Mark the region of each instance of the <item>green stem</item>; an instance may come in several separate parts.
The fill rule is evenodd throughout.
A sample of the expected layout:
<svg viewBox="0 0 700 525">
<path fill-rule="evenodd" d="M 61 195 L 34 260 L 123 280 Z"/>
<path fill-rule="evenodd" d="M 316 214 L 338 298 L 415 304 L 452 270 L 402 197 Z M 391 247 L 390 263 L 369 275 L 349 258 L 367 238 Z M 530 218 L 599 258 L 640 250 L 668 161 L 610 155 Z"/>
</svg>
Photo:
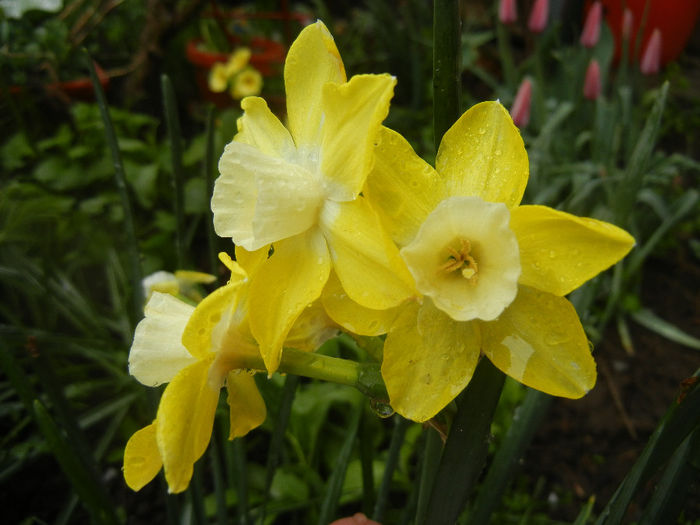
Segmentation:
<svg viewBox="0 0 700 525">
<path fill-rule="evenodd" d="M 379 363 L 360 363 L 350 360 L 327 356 L 322 354 L 306 352 L 286 347 L 283 352 L 278 372 L 311 378 L 355 387 L 361 392 L 369 397 L 387 399 L 388 397 L 381 375 Z M 236 357 L 235 364 L 236 368 L 262 371 L 266 370 L 262 357 L 258 355 L 241 355 Z"/>
<path fill-rule="evenodd" d="M 517 80 L 515 67 L 508 34 L 505 24 L 498 22 L 497 25 L 497 40 L 499 56 L 504 78 L 509 91 L 515 92 Z"/>
<path fill-rule="evenodd" d="M 433 52 L 434 122 L 434 142 L 437 149 L 443 135 L 458 118 L 460 113 L 460 17 L 458 0 L 435 0 L 434 7 L 433 39 L 434 45 Z"/>
</svg>

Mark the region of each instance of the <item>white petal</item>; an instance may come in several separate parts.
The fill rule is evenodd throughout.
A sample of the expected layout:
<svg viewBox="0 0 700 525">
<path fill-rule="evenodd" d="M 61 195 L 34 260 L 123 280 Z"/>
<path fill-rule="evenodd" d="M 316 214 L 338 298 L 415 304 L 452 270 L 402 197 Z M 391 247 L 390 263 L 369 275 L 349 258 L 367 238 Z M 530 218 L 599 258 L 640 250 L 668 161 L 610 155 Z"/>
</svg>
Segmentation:
<svg viewBox="0 0 700 525">
<path fill-rule="evenodd" d="M 235 243 L 250 251 L 258 249 L 265 245 L 303 232 L 316 223 L 319 208 L 323 198 L 323 190 L 319 179 L 305 168 L 280 158 L 266 155 L 250 145 L 232 141 L 226 148 L 219 164 L 220 176 L 216 181 L 211 205 L 214 213 L 214 224 L 217 234 L 223 237 L 231 237 Z"/>
<path fill-rule="evenodd" d="M 154 292 L 145 309 L 145 318 L 137 325 L 129 355 L 129 373 L 135 377 L 138 381 L 148 386 L 155 386 L 168 382 L 181 370 L 196 360 L 181 343 L 182 333 L 194 309 L 193 307 L 168 294 Z"/>
</svg>

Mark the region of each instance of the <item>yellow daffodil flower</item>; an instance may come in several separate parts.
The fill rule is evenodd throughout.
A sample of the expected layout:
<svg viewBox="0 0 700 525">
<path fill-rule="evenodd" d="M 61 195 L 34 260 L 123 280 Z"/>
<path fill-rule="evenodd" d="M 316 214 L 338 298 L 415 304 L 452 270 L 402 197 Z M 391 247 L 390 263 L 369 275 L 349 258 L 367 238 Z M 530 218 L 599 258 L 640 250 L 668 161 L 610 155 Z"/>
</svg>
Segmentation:
<svg viewBox="0 0 700 525">
<path fill-rule="evenodd" d="M 257 95 L 261 92 L 263 84 L 263 78 L 259 71 L 253 68 L 247 68 L 235 75 L 230 92 L 231 96 L 235 99 L 240 99 L 249 96 Z"/>
<path fill-rule="evenodd" d="M 628 254 L 635 240 L 623 230 L 605 222 L 575 216 L 543 206 L 520 205 L 529 175 L 528 157 L 521 138 L 506 110 L 498 102 L 486 102 L 472 107 L 443 135 L 434 169 L 417 156 L 402 136 L 384 127 L 378 141 L 376 166 L 368 179 L 366 194 L 399 246 L 422 298 L 392 312 L 393 318 L 377 320 L 376 324 L 389 328 L 384 349 L 382 372 L 393 408 L 406 417 L 421 422 L 433 417 L 467 385 L 482 353 L 506 374 L 531 387 L 556 396 L 579 398 L 595 385 L 596 369 L 584 331 L 572 305 L 563 297 Z M 341 324 L 353 323 L 360 306 L 336 306 L 327 310 Z"/>
<path fill-rule="evenodd" d="M 252 54 L 250 48 L 244 47 L 236 49 L 230 56 L 225 66 L 226 75 L 230 78 L 245 69 L 249 62 Z"/>
<path fill-rule="evenodd" d="M 222 62 L 215 62 L 212 66 L 209 72 L 208 81 L 208 86 L 211 91 L 217 93 L 223 92 L 227 89 L 230 78 L 227 69 L 226 64 Z"/>
<path fill-rule="evenodd" d="M 195 308 L 168 294 L 154 292 L 145 309 L 145 317 L 137 326 L 129 357 L 129 372 L 142 383 L 151 387 L 168 383 L 160 402 L 155 421 L 134 434 L 126 445 L 124 457 L 124 478 L 132 490 L 138 490 L 153 479 L 163 466 L 170 492 L 177 493 L 186 489 L 192 476 L 194 462 L 202 455 L 208 446 L 222 386 L 227 386 L 230 411 L 229 439 L 244 435 L 264 421 L 267 411 L 252 376 L 240 364 L 246 354 L 259 355 L 257 345 L 248 328 L 249 285 L 245 274 L 236 263 L 224 255 L 222 259 L 232 271 L 231 281 L 208 296 Z M 336 332 L 327 318 L 320 315 L 318 309 L 309 309 L 309 315 L 300 317 L 299 327 L 291 331 L 289 340 L 296 348 L 311 351 Z"/>
<path fill-rule="evenodd" d="M 285 128 L 260 97 L 247 97 L 240 103 L 245 114 L 238 120 L 238 133 L 222 154 L 212 200 L 215 229 L 220 236 L 229 237 L 237 244 L 237 259 L 247 271 L 246 260 L 260 260 L 263 268 L 251 281 L 250 328 L 259 344 L 268 372 L 273 373 L 279 365 L 283 341 L 295 320 L 308 305 L 320 296 L 333 268 L 345 293 L 362 306 L 381 310 L 393 307 L 414 294 L 413 281 L 394 244 L 382 226 L 378 216 L 361 193 L 374 161 L 374 144 L 388 111 L 396 79 L 388 75 L 359 75 L 347 80 L 343 63 L 331 35 L 321 21 L 305 28 L 289 49 L 284 70 L 289 129 Z"/>
</svg>

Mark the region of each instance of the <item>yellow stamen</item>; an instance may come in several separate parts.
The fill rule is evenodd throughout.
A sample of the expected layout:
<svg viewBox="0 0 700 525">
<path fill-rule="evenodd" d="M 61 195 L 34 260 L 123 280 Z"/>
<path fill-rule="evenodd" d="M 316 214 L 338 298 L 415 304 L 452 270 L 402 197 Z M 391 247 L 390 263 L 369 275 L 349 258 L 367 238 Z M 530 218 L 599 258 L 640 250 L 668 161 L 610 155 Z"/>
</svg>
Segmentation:
<svg viewBox="0 0 700 525">
<path fill-rule="evenodd" d="M 471 254 L 471 244 L 469 240 L 465 239 L 460 239 L 460 248 L 457 250 L 452 247 L 447 247 L 448 255 L 448 260 L 438 268 L 438 273 L 451 273 L 459 269 L 463 277 L 473 284 L 475 284 L 477 279 L 478 267 L 477 263 Z"/>
</svg>

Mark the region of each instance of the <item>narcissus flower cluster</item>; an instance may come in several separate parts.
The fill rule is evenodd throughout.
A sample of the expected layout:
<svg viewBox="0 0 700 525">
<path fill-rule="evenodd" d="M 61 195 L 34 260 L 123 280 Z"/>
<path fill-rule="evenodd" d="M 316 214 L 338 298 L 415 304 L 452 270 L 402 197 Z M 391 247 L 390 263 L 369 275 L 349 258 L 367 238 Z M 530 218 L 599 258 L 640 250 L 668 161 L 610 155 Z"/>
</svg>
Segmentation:
<svg viewBox="0 0 700 525">
<path fill-rule="evenodd" d="M 137 328 L 130 356 L 130 372 L 142 383 L 154 386 L 168 381 L 154 423 L 133 435 L 125 452 L 125 478 L 131 487 L 138 490 L 163 467 L 171 491 L 182 491 L 190 481 L 192 466 L 207 447 L 221 387 L 228 388 L 232 438 L 249 432 L 265 419 L 265 405 L 241 356 L 257 356 L 268 375 L 283 370 L 285 346 L 311 351 L 340 328 L 354 335 L 381 336 L 384 344 L 381 372 L 392 408 L 407 418 L 422 422 L 435 416 L 468 385 L 478 361 L 484 357 L 515 380 L 552 395 L 579 398 L 594 386 L 597 371 L 581 323 L 566 295 L 622 258 L 635 244 L 630 234 L 610 224 L 541 206 L 520 205 L 528 179 L 528 157 L 521 138 L 507 111 L 496 101 L 473 106 L 444 134 L 434 168 L 421 159 L 401 135 L 383 126 L 397 80 L 388 74 L 346 76 L 343 63 L 328 29 L 320 21 L 304 29 L 289 50 L 284 71 L 288 117 L 287 128 L 261 98 L 244 98 L 236 136 L 222 154 L 211 204 L 216 232 L 234 242 L 236 262 L 223 258 L 233 277 L 194 307 L 155 291 L 146 307 L 146 316 Z"/>
</svg>

